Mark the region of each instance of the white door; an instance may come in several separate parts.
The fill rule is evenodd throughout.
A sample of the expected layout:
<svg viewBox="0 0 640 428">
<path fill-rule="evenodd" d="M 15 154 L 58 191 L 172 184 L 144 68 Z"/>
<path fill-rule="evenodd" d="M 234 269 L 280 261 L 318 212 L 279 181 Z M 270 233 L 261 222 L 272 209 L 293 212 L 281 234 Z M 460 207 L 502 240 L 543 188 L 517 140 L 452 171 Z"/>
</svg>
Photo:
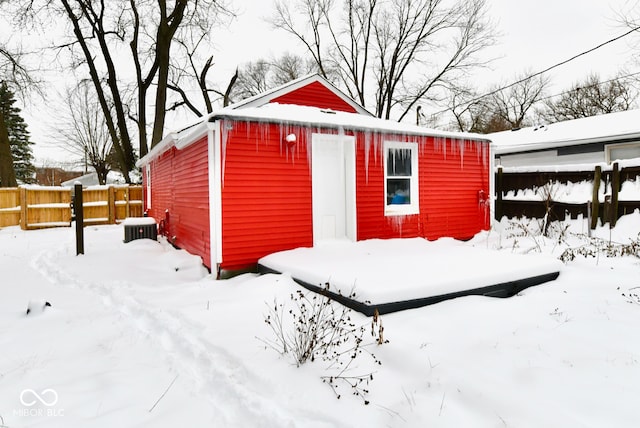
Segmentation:
<svg viewBox="0 0 640 428">
<path fill-rule="evenodd" d="M 356 237 L 355 198 L 355 140 L 353 136 L 326 134 L 312 134 L 312 192 L 313 214 L 313 232 L 314 244 L 328 239 L 347 239 L 355 241 Z"/>
</svg>

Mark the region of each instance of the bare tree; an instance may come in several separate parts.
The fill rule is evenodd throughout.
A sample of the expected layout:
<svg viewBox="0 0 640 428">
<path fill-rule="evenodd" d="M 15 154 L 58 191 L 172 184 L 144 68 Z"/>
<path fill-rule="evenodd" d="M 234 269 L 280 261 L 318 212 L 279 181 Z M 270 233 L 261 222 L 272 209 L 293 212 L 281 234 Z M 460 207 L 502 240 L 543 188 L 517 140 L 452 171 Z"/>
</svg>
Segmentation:
<svg viewBox="0 0 640 428">
<path fill-rule="evenodd" d="M 310 74 L 320 72 L 316 63 L 313 59 L 308 59 L 298 55 L 286 52 L 279 57 L 274 58 L 270 61 L 271 65 L 269 81 L 269 85 L 272 87 L 276 87 Z M 328 76 L 329 80 L 333 80 L 333 76 Z"/>
<path fill-rule="evenodd" d="M 614 19 L 617 23 L 633 32 L 637 33 L 640 28 L 640 0 L 626 0 L 614 10 Z M 638 40 L 636 36 L 636 49 Z"/>
<path fill-rule="evenodd" d="M 77 87 L 68 90 L 64 99 L 65 104 L 60 114 L 58 122 L 59 126 L 57 138 L 61 147 L 65 150 L 76 160 L 80 162 L 86 162 L 95 170 L 100 184 L 106 184 L 107 175 L 111 169 L 113 144 L 107 126 L 105 117 L 92 89 L 91 82 L 80 82 Z"/>
<path fill-rule="evenodd" d="M 237 99 L 243 99 L 262 93 L 270 88 L 268 77 L 271 68 L 271 64 L 266 59 L 259 59 L 257 60 L 246 64 L 240 68 L 237 81 L 234 89 L 232 92 L 232 96 Z"/>
<path fill-rule="evenodd" d="M 634 102 L 638 94 L 632 84 L 622 76 L 603 83 L 597 74 L 591 74 L 582 81 L 574 83 L 569 90 L 560 95 L 557 99 L 553 99 L 545 101 L 545 109 L 543 115 L 547 121 L 553 122 L 574 119 L 619 111 L 629 110 L 634 107 Z"/>
<path fill-rule="evenodd" d="M 209 74 L 214 66 L 214 58 L 210 51 L 210 31 L 204 31 L 201 25 L 189 25 L 181 29 L 179 34 L 174 41 L 175 48 L 169 68 L 169 74 L 167 89 L 173 92 L 177 97 L 166 110 L 175 110 L 181 107 L 185 107 L 192 113 L 199 117 L 213 111 L 214 102 L 220 101 L 226 107 L 231 101 L 231 92 L 238 77 L 238 69 L 231 75 L 225 89 L 220 89 L 209 81 Z M 219 8 L 223 12 L 223 16 L 234 16 L 232 11 L 219 0 L 213 0 L 211 4 Z M 188 90 L 193 87 L 197 88 L 196 92 Z M 193 93 L 199 94 L 199 97 Z"/>
<path fill-rule="evenodd" d="M 546 89 L 549 85 L 550 79 L 542 75 L 538 75 L 531 77 L 527 77 L 529 73 L 524 73 L 516 78 L 516 83 L 510 85 L 503 89 L 494 89 L 492 94 L 488 100 L 491 121 L 494 122 L 493 129 L 497 124 L 507 128 L 497 130 L 503 130 L 517 128 L 527 125 L 529 117 L 533 111 L 532 107 L 544 97 Z M 490 132 L 496 132 L 495 128 Z"/>
<path fill-rule="evenodd" d="M 457 131 L 483 133 L 487 133 L 487 128 L 492 116 L 487 99 L 478 95 L 477 91 L 469 87 L 450 88 L 449 109 L 453 115 L 453 119 L 451 128 Z"/>
<path fill-rule="evenodd" d="M 285 53 L 281 56 L 269 59 L 259 59 L 245 64 L 238 70 L 238 78 L 232 91 L 232 97 L 236 100 L 241 100 L 256 95 L 304 76 L 315 72 L 319 72 L 317 65 L 313 60 L 309 61 L 301 56 L 290 53 Z"/>
<path fill-rule="evenodd" d="M 172 46 L 190 32 L 208 35 L 218 17 L 229 12 L 222 0 L 204 0 L 192 2 L 187 0 L 112 0 L 108 2 L 87 0 L 20 0 L 19 9 L 25 17 L 41 18 L 45 15 L 64 18 L 71 28 L 71 34 L 55 46 L 61 59 L 68 51 L 71 65 L 77 70 L 86 66 L 106 122 L 120 169 L 128 182 L 128 173 L 134 166 L 135 156 L 130 128 L 131 120 L 135 123 L 139 156 L 145 156 L 149 147 L 153 147 L 162 139 L 168 100 L 169 70 L 174 58 L 171 53 Z M 152 86 L 156 89 L 151 100 L 148 94 Z M 131 85 L 127 79 L 133 75 L 135 80 Z M 33 20 L 34 25 L 41 25 L 41 21 Z M 150 142 L 148 134 L 149 127 L 151 131 Z M 153 113 L 148 112 L 150 106 Z"/>
<path fill-rule="evenodd" d="M 198 51 L 202 50 L 201 46 L 206 45 L 207 34 L 195 34 L 191 33 L 187 39 L 176 39 L 176 46 L 181 51 L 182 63 L 176 62 L 170 65 L 170 75 L 167 88 L 177 94 L 178 98 L 167 110 L 175 110 L 183 106 L 200 118 L 206 113 L 212 113 L 215 97 L 221 98 L 224 107 L 230 103 L 231 92 L 238 77 L 238 70 L 232 75 L 224 91 L 211 86 L 207 75 L 214 65 L 212 54 L 203 59 Z M 189 81 L 195 82 L 196 86 L 204 104 L 204 109 L 200 107 L 196 98 L 184 88 L 192 86 Z"/>
<path fill-rule="evenodd" d="M 476 55 L 495 41 L 492 26 L 487 17 L 486 0 L 457 0 L 453 2 L 442 0 L 346 0 L 338 6 L 339 0 L 298 0 L 294 3 L 283 1 L 276 2 L 275 15 L 272 20 L 274 27 L 284 29 L 301 42 L 316 62 L 320 73 L 327 77 L 334 72 L 351 97 L 365 106 L 373 105 L 377 117 L 390 118 L 394 110 L 400 121 L 421 102 L 439 99 L 446 86 L 475 67 L 487 64 Z"/>
</svg>

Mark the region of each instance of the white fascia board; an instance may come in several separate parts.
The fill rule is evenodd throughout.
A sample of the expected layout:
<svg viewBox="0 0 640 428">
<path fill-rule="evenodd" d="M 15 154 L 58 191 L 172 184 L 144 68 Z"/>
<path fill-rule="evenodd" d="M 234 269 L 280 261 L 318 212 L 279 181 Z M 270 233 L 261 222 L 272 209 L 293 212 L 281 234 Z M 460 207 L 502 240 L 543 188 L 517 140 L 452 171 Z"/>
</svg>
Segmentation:
<svg viewBox="0 0 640 428">
<path fill-rule="evenodd" d="M 202 122 L 195 127 L 188 129 L 189 133 L 184 133 L 184 135 L 179 137 L 176 142 L 175 145 L 178 150 L 181 150 L 189 146 L 199 140 L 206 135 L 209 130 L 209 122 Z"/>
<path fill-rule="evenodd" d="M 205 136 L 209 128 L 208 122 L 201 122 L 196 126 L 188 129 L 188 132 L 183 132 L 179 133 L 173 132 L 166 135 L 161 142 L 157 145 L 145 156 L 136 162 L 136 167 L 141 167 L 151 162 L 155 158 L 169 149 L 174 146 L 179 150 L 181 150 L 200 140 L 204 136 Z"/>
<path fill-rule="evenodd" d="M 562 139 L 532 142 L 511 143 L 495 144 L 495 155 L 518 153 L 532 151 L 541 151 L 579 145 L 584 145 L 600 143 L 610 144 L 614 144 L 622 140 L 640 139 L 640 131 L 634 133 L 630 133 L 611 135 L 600 136 L 588 138 L 574 139 Z"/>
<path fill-rule="evenodd" d="M 266 91 L 229 105 L 225 108 L 233 110 L 250 107 L 258 107 L 267 103 L 272 99 L 299 88 L 311 82 L 314 75 L 307 75 Z"/>
<path fill-rule="evenodd" d="M 136 167 L 140 168 L 141 167 L 150 163 L 152 160 L 165 151 L 175 145 L 178 138 L 178 133 L 169 133 L 152 149 L 143 157 L 136 162 Z"/>
<path fill-rule="evenodd" d="M 449 138 L 454 139 L 465 139 L 489 143 L 489 138 L 480 134 L 444 131 L 427 128 L 408 123 L 399 122 L 347 112 L 326 110 L 315 107 L 271 103 L 261 107 L 245 108 L 237 110 L 222 110 L 215 115 L 215 119 L 226 118 L 234 120 L 257 122 L 261 123 L 294 124 L 309 128 L 320 127 L 357 131 L 400 134 L 406 136 L 412 135 L 416 136 Z"/>
</svg>

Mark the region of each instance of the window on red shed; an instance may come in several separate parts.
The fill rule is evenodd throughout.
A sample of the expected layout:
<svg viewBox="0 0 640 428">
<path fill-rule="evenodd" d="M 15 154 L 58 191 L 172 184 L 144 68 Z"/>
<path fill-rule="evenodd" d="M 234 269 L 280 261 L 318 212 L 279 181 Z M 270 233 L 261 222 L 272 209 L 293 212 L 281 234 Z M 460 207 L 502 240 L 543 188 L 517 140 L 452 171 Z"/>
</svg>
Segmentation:
<svg viewBox="0 0 640 428">
<path fill-rule="evenodd" d="M 384 146 L 385 189 L 385 215 L 402 215 L 415 214 L 419 213 L 418 192 L 418 143 L 398 142 L 385 141 Z"/>
</svg>

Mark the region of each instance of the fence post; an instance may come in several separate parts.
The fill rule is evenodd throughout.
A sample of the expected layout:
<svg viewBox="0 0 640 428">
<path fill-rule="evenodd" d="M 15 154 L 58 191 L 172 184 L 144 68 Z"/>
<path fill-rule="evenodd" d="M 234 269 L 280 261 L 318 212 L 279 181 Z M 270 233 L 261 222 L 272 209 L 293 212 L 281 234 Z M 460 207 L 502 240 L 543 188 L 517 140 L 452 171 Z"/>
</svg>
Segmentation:
<svg viewBox="0 0 640 428">
<path fill-rule="evenodd" d="M 614 162 L 612 166 L 613 167 L 611 183 L 611 208 L 610 227 L 615 227 L 618 217 L 618 194 L 621 186 L 620 181 L 620 174 L 618 162 Z"/>
<path fill-rule="evenodd" d="M 125 190 L 124 196 L 126 201 L 125 210 L 125 218 L 129 218 L 130 216 L 130 186 L 127 186 Z"/>
<path fill-rule="evenodd" d="M 27 230 L 28 215 L 27 204 L 27 194 L 25 186 L 20 186 L 20 195 L 21 217 L 20 225 L 22 230 Z"/>
<path fill-rule="evenodd" d="M 496 191 L 495 214 L 495 220 L 499 221 L 502 217 L 502 213 L 503 183 L 503 171 L 502 166 L 497 166 L 497 174 L 495 182 Z"/>
<path fill-rule="evenodd" d="M 587 220 L 589 225 L 588 230 L 588 237 L 591 238 L 592 234 L 590 225 L 591 225 L 592 212 L 591 207 L 591 201 L 588 201 L 587 204 Z"/>
<path fill-rule="evenodd" d="M 592 212 L 590 228 L 594 229 L 596 228 L 599 216 L 599 196 L 598 196 L 601 178 L 601 167 L 599 165 L 595 167 L 594 179 L 593 183 L 592 204 Z"/>
<path fill-rule="evenodd" d="M 115 189 L 114 186 L 109 186 L 108 191 L 108 208 L 109 212 L 108 217 L 108 224 L 115 224 L 116 220 L 117 213 Z"/>
<path fill-rule="evenodd" d="M 74 184 L 74 210 L 76 226 L 76 255 L 84 254 L 84 236 L 83 232 L 84 228 L 83 203 L 83 189 L 81 184 Z"/>
</svg>

